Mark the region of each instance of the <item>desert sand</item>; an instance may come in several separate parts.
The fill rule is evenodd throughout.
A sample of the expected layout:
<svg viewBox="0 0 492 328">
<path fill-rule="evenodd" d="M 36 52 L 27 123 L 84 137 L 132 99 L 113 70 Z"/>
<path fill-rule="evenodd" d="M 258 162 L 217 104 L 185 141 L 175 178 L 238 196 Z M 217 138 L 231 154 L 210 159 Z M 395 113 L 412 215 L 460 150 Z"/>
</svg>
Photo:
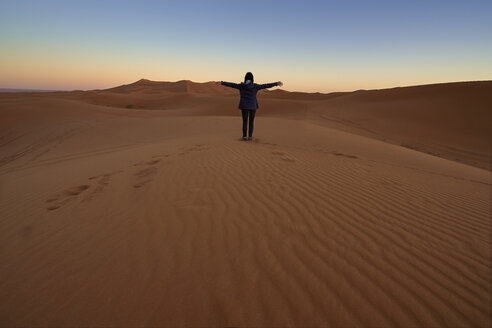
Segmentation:
<svg viewBox="0 0 492 328">
<path fill-rule="evenodd" d="M 259 92 L 259 105 L 253 142 L 239 141 L 241 122 L 236 91 L 213 83 L 142 81 L 106 90 L 42 93 L 0 93 L 0 326 L 182 326 L 439 327 L 490 327 L 492 323 L 492 273 L 491 82 L 468 82 L 327 94 L 310 94 L 276 90 Z"/>
</svg>

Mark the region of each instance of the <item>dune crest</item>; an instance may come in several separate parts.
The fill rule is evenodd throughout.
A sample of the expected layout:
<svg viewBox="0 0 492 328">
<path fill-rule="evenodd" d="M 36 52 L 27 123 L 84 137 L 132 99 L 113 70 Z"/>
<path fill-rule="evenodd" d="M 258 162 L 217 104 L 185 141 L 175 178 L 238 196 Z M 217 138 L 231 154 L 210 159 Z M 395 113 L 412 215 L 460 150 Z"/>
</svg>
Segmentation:
<svg viewBox="0 0 492 328">
<path fill-rule="evenodd" d="M 233 90 L 223 87 L 217 82 L 208 82 L 200 83 L 187 80 L 182 80 L 174 82 L 158 81 L 153 81 L 145 79 L 141 79 L 137 81 L 129 84 L 103 90 L 99 92 L 132 93 L 144 93 L 148 94 L 157 93 L 166 93 L 170 92 L 175 93 L 199 93 L 216 95 L 219 94 L 230 94 L 235 92 Z"/>
</svg>

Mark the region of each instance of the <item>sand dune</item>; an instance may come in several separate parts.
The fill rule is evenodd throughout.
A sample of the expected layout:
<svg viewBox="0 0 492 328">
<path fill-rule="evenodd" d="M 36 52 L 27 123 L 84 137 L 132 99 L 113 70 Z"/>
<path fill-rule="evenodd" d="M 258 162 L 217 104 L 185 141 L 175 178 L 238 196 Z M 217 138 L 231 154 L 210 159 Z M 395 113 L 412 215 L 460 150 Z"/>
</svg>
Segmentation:
<svg viewBox="0 0 492 328">
<path fill-rule="evenodd" d="M 492 99 L 492 82 L 463 82 L 379 90 L 354 92 L 335 99 L 318 107 L 314 116 L 324 118 L 316 121 L 335 127 L 383 140 L 438 156 L 491 170 L 491 146 L 492 134 L 490 128 L 492 117 L 490 106 Z"/>
<path fill-rule="evenodd" d="M 485 155 L 485 125 L 480 121 L 489 116 L 475 86 L 461 96 L 478 101 L 448 120 L 435 119 L 443 110 L 459 111 L 454 101 L 445 102 L 456 90 L 443 97 L 437 86 L 425 86 L 420 89 L 399 89 L 316 96 L 262 92 L 254 142 L 238 141 L 240 122 L 235 94 L 212 94 L 207 92 L 162 90 L 150 95 L 141 90 L 123 92 L 116 90 L 66 93 L 0 95 L 0 323 L 4 326 L 420 326 L 490 326 L 492 322 L 492 280 L 491 171 L 403 147 L 392 139 L 417 140 L 430 149 L 435 144 L 461 151 L 469 144 L 478 145 L 469 152 Z M 447 136 L 455 134 L 455 138 L 416 139 L 429 129 L 422 121 L 434 126 L 437 135 Z M 466 124 L 456 125 L 462 116 L 468 118 Z M 483 164 L 487 158 L 468 156 Z M 396 129 L 392 122 L 407 122 Z"/>
<path fill-rule="evenodd" d="M 289 92 L 282 90 L 260 91 L 259 100 L 263 116 L 308 120 L 321 125 L 369 137 L 481 168 L 492 170 L 491 132 L 489 126 L 492 119 L 492 112 L 489 105 L 492 101 L 492 81 L 481 81 L 479 82 L 460 82 L 377 90 L 361 90 L 353 92 L 341 92 L 326 94 L 316 93 Z M 38 94 L 38 97 L 56 97 L 86 102 L 92 104 L 133 109 L 145 109 L 176 110 L 178 115 L 218 115 L 237 116 L 237 91 L 220 85 L 216 82 L 197 83 L 191 81 L 159 82 L 142 79 L 133 83 L 105 90 L 97 90 L 85 92 Z M 3 94 L 0 99 L 16 95 Z"/>
<path fill-rule="evenodd" d="M 211 82 L 199 83 L 188 80 L 183 80 L 175 82 L 157 81 L 152 81 L 145 79 L 140 79 L 140 80 L 130 84 L 104 90 L 101 91 L 105 92 L 128 93 L 145 93 L 147 94 L 169 92 L 184 93 L 196 93 L 219 94 L 235 94 L 234 90 L 221 86 L 219 82 Z"/>
</svg>

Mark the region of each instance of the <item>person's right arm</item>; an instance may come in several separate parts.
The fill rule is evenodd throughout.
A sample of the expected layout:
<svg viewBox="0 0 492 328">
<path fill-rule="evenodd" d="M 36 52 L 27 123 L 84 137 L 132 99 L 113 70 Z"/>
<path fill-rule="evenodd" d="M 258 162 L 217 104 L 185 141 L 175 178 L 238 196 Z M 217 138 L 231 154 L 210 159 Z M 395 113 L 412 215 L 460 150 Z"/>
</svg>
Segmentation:
<svg viewBox="0 0 492 328">
<path fill-rule="evenodd" d="M 238 89 L 240 89 L 240 85 L 238 84 L 229 82 L 221 81 L 221 85 L 222 85 L 233 88 Z"/>
</svg>

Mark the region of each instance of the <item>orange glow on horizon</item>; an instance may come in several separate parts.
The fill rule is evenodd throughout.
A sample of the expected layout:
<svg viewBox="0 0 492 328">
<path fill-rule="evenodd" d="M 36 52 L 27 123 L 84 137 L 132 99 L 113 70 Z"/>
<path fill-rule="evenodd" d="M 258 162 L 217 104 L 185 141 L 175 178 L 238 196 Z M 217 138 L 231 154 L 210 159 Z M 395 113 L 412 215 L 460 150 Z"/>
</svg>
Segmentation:
<svg viewBox="0 0 492 328">
<path fill-rule="evenodd" d="M 353 67 L 349 69 L 336 66 L 325 66 L 318 69 L 292 68 L 287 69 L 279 64 L 275 65 L 248 63 L 237 65 L 233 63 L 223 63 L 215 58 L 196 61 L 180 57 L 138 54 L 115 55 L 111 53 L 83 53 L 76 49 L 67 49 L 61 53 L 51 49 L 37 50 L 33 47 L 11 47 L 0 55 L 0 88 L 68 90 L 81 89 L 104 89 L 134 82 L 142 78 L 157 81 L 191 80 L 195 82 L 224 81 L 241 82 L 246 71 L 252 71 L 258 83 L 282 81 L 285 85 L 281 88 L 288 91 L 319 92 L 325 93 L 343 91 L 352 91 L 360 89 L 375 89 L 466 80 L 462 76 L 470 75 L 469 80 L 488 80 L 486 69 L 472 75 L 467 73 L 467 67 L 456 67 L 454 72 L 428 70 L 428 74 L 416 74 L 414 69 L 404 67 L 397 70 L 394 68 L 383 70 L 379 67 L 370 68 Z M 138 59 L 145 56 L 145 60 Z"/>
</svg>

